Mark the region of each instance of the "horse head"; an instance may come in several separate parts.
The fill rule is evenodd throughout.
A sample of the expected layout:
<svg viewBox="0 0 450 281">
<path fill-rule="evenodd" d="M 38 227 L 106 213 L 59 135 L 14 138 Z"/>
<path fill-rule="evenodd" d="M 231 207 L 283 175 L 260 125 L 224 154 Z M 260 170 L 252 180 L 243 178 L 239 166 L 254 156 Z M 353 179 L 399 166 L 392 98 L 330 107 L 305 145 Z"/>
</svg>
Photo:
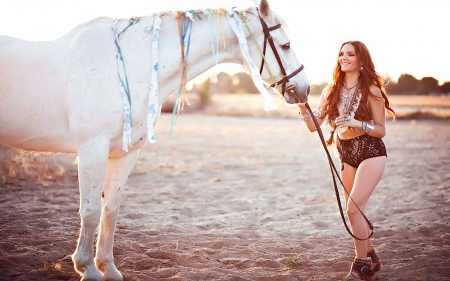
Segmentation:
<svg viewBox="0 0 450 281">
<path fill-rule="evenodd" d="M 298 60 L 291 45 L 289 38 L 285 30 L 286 24 L 282 18 L 270 9 L 268 0 L 261 0 L 259 4 L 259 8 L 253 10 L 257 18 L 256 22 L 253 16 L 246 21 L 249 40 L 249 51 L 253 61 L 257 63 L 261 60 L 261 65 L 257 65 L 262 78 L 270 87 L 275 88 L 284 98 L 286 102 L 291 104 L 307 102 L 310 91 L 310 85 L 302 65 Z M 252 9 L 247 11 L 251 13 Z"/>
</svg>

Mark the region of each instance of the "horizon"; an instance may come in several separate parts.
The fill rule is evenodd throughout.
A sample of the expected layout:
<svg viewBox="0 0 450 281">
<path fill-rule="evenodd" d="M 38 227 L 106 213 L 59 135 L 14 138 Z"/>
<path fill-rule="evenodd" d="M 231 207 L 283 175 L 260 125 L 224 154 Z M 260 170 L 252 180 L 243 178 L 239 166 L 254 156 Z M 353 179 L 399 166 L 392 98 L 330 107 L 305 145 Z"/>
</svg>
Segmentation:
<svg viewBox="0 0 450 281">
<path fill-rule="evenodd" d="M 363 5 L 355 0 L 334 1 L 330 0 L 319 0 L 312 3 L 307 2 L 301 3 L 299 9 L 293 9 L 288 1 L 277 1 L 271 0 L 269 5 L 288 23 L 292 46 L 300 62 L 305 65 L 305 71 L 312 85 L 330 81 L 339 48 L 343 42 L 356 39 L 365 43 L 371 53 L 377 72 L 383 77 L 389 76 L 395 82 L 401 74 L 410 74 L 419 80 L 425 77 L 432 77 L 438 80 L 440 85 L 450 80 L 450 74 L 446 69 L 450 62 L 450 44 L 444 36 L 445 27 L 450 26 L 450 17 L 446 16 L 444 4 L 436 0 L 422 1 L 417 0 L 408 2 L 407 6 L 402 2 L 391 2 L 383 0 Z M 148 0 L 130 0 L 125 6 L 119 0 L 103 1 L 69 1 L 47 0 L 36 1 L 30 0 L 16 0 L 0 11 L 0 35 L 9 36 L 32 41 L 45 41 L 57 39 L 81 23 L 103 16 L 114 18 L 125 18 L 135 16 L 150 15 L 157 12 L 171 10 L 183 10 L 246 5 L 254 1 L 242 0 L 221 1 L 217 0 L 165 1 L 154 3 Z M 223 68 L 227 73 L 233 73 L 243 68 L 236 66 L 220 67 L 212 71 L 219 71 Z M 343 28 L 338 28 L 340 22 Z M 416 20 L 420 17 L 421 21 Z"/>
</svg>

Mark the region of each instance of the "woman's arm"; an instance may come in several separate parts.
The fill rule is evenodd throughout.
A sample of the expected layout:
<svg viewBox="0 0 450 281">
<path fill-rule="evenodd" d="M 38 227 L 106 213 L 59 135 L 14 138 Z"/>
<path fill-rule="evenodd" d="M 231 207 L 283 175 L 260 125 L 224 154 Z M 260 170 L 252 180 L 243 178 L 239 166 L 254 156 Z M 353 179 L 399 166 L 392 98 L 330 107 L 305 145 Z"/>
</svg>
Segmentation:
<svg viewBox="0 0 450 281">
<path fill-rule="evenodd" d="M 361 131 L 371 136 L 380 138 L 384 137 L 386 133 L 385 124 L 385 109 L 384 100 L 382 96 L 381 91 L 377 86 L 373 85 L 369 88 L 371 93 L 368 97 L 368 102 L 372 118 L 370 122 L 361 121 L 353 118 L 346 115 L 342 115 L 336 118 L 335 123 L 337 127 L 347 126 L 352 127 Z"/>
<path fill-rule="evenodd" d="M 305 104 L 299 103 L 298 102 L 299 110 L 299 116 L 304 122 L 310 131 L 311 132 L 317 131 L 314 122 L 307 109 L 306 108 Z M 325 116 L 323 116 L 322 110 L 322 106 L 324 103 L 326 99 L 326 97 L 328 93 L 328 84 L 323 90 L 319 99 L 319 101 L 317 106 L 313 113 L 316 118 L 318 122 L 319 126 L 324 122 Z"/>
<path fill-rule="evenodd" d="M 386 124 L 385 113 L 385 107 L 384 100 L 382 96 L 380 88 L 374 85 L 373 84 L 370 88 L 371 95 L 368 96 L 368 100 L 370 109 L 374 123 L 374 129 L 370 132 L 366 133 L 369 135 L 374 137 L 383 138 L 386 133 L 385 122 Z"/>
</svg>

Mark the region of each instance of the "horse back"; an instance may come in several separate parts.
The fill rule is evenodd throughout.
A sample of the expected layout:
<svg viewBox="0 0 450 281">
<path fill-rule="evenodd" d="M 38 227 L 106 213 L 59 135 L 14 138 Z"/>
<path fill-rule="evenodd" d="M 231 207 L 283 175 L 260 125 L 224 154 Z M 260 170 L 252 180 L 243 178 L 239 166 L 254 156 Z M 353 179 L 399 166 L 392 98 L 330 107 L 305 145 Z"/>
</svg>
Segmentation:
<svg viewBox="0 0 450 281">
<path fill-rule="evenodd" d="M 10 37 L 0 36 L 0 142 L 13 147 L 26 150 L 60 152 L 76 152 L 76 142 L 90 134 L 98 134 L 105 130 L 110 134 L 120 134 L 121 126 L 121 103 L 118 82 L 116 54 L 111 19 L 102 18 L 79 26 L 64 36 L 54 41 L 36 42 L 22 40 Z M 112 126 L 111 116 L 118 118 L 117 126 Z"/>
</svg>

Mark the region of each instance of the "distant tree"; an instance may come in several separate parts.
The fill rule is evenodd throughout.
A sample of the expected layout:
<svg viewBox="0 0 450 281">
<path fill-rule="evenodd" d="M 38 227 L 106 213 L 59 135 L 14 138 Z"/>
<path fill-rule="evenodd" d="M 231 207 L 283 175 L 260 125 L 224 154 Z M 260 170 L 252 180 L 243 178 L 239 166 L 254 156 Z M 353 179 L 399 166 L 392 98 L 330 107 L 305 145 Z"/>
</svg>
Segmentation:
<svg viewBox="0 0 450 281">
<path fill-rule="evenodd" d="M 446 94 L 450 94 L 450 81 L 446 81 L 448 82 L 443 83 L 439 88 L 438 92 L 441 93 Z"/>
<path fill-rule="evenodd" d="M 257 89 L 248 73 L 242 72 L 238 72 L 231 76 L 231 80 L 230 91 L 232 93 L 259 93 L 259 90 Z"/>
<path fill-rule="evenodd" d="M 328 85 L 328 82 L 324 81 L 325 82 L 322 82 L 318 84 L 312 84 L 311 87 L 311 94 L 316 95 L 320 95 L 325 87 L 326 86 Z"/>
<path fill-rule="evenodd" d="M 433 93 L 437 93 L 439 88 L 439 84 L 438 80 L 432 77 L 423 77 L 419 82 L 417 88 L 417 93 L 421 95 L 428 95 Z"/>
<path fill-rule="evenodd" d="M 201 106 L 204 106 L 208 104 L 211 100 L 210 86 L 211 84 L 210 79 L 206 79 L 199 85 L 198 90 L 198 91 L 200 95 Z"/>
<path fill-rule="evenodd" d="M 389 94 L 398 94 L 398 85 L 387 73 L 385 77 L 383 77 L 383 78 L 385 85 L 386 92 Z"/>
<path fill-rule="evenodd" d="M 231 78 L 229 74 L 225 72 L 221 72 L 217 74 L 217 82 L 213 83 L 212 84 L 211 79 L 208 79 L 208 83 L 210 83 L 209 90 L 211 94 L 231 93 L 231 85 L 232 83 Z"/>
<path fill-rule="evenodd" d="M 417 92 L 418 81 L 414 76 L 407 74 L 402 74 L 398 79 L 397 85 L 398 89 L 397 88 L 398 94 L 416 94 Z"/>
</svg>

